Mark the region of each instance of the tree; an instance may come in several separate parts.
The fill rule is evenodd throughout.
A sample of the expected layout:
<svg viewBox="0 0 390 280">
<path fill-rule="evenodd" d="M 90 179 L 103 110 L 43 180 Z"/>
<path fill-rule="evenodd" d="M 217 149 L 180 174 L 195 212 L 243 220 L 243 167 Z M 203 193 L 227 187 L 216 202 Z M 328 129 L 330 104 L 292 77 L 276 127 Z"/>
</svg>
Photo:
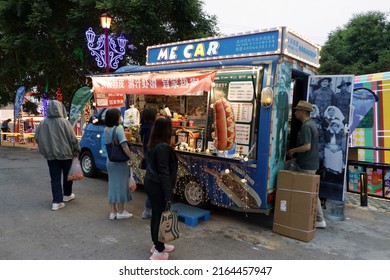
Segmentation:
<svg viewBox="0 0 390 280">
<path fill-rule="evenodd" d="M 327 41 L 321 50 L 321 66 L 319 70 L 320 74 L 348 74 L 361 75 L 365 74 L 390 71 L 390 51 L 388 48 L 390 45 L 390 24 L 386 19 L 386 14 L 378 11 L 371 11 L 369 12 L 356 15 L 342 28 L 339 28 L 335 31 L 330 33 Z"/>
<path fill-rule="evenodd" d="M 55 98 L 56 88 L 61 88 L 63 92 L 64 103 L 69 105 L 73 94 L 85 81 L 84 74 L 102 73 L 101 69 L 97 67 L 94 58 L 90 55 L 86 44 L 85 31 L 91 26 L 97 34 L 104 32 L 100 28 L 99 16 L 106 11 L 113 16 L 113 21 L 110 31 L 113 36 L 124 34 L 129 41 L 136 47 L 135 51 L 128 51 L 122 65 L 129 63 L 134 64 L 144 64 L 146 55 L 146 47 L 150 45 L 217 35 L 216 18 L 202 11 L 202 0 L 70 0 L 0 0 L 0 81 L 0 106 L 13 103 L 16 90 L 22 83 L 28 91 L 32 88 L 37 88 L 40 93 L 46 92 L 50 98 Z"/>
<path fill-rule="evenodd" d="M 116 30 L 126 30 L 126 35 L 138 51 L 132 55 L 132 59 L 137 63 L 144 64 L 146 59 L 146 47 L 153 45 L 179 41 L 207 37 L 217 35 L 216 20 L 216 16 L 211 16 L 202 11 L 202 6 L 203 2 L 198 0 L 159 0 L 139 1 L 117 0 L 115 6 L 109 8 L 115 16 Z"/>
</svg>

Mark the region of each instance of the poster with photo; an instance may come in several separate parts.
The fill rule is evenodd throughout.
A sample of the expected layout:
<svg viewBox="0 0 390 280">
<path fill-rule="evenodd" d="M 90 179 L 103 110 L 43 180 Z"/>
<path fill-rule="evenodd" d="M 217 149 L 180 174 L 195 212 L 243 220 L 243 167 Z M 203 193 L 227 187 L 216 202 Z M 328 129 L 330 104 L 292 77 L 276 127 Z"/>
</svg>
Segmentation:
<svg viewBox="0 0 390 280">
<path fill-rule="evenodd" d="M 331 75 L 329 76 L 311 76 L 309 79 L 308 96 L 308 100 L 313 106 L 311 117 L 317 125 L 319 141 L 319 151 L 320 167 L 317 173 L 321 176 L 320 187 L 320 197 L 322 197 L 340 201 L 344 200 L 344 183 L 346 174 L 348 143 L 348 130 L 350 119 L 354 77 L 353 75 Z"/>
</svg>

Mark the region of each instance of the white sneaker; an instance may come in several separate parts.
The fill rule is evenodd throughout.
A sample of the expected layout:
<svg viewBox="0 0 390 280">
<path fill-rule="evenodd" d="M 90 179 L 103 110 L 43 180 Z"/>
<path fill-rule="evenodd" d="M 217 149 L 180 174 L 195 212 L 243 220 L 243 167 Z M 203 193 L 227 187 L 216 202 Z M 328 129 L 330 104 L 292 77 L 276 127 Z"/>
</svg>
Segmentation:
<svg viewBox="0 0 390 280">
<path fill-rule="evenodd" d="M 112 211 L 109 215 L 109 219 L 112 220 L 114 220 L 116 217 L 116 213 L 112 213 Z"/>
<path fill-rule="evenodd" d="M 130 218 L 134 215 L 124 210 L 122 213 L 119 213 L 119 211 L 116 215 L 116 219 L 123 219 Z"/>
<path fill-rule="evenodd" d="M 174 245 L 164 244 L 165 247 L 164 252 L 170 253 L 170 252 L 174 251 L 175 248 Z M 154 244 L 150 250 L 150 254 L 151 253 L 153 254 L 156 250 Z"/>
<path fill-rule="evenodd" d="M 75 199 L 75 194 L 73 193 L 69 196 L 65 196 L 64 194 L 63 199 L 64 202 L 68 202 Z"/>
<path fill-rule="evenodd" d="M 59 203 L 53 203 L 52 206 L 52 210 L 55 211 L 60 209 L 64 207 L 65 207 L 65 203 L 63 202 Z"/>
<path fill-rule="evenodd" d="M 152 255 L 149 259 L 152 260 L 168 260 L 169 256 L 169 254 L 165 252 L 159 252 L 156 250 L 155 250 Z"/>
<path fill-rule="evenodd" d="M 326 224 L 325 220 L 321 221 L 316 221 L 316 228 L 326 228 Z"/>
</svg>

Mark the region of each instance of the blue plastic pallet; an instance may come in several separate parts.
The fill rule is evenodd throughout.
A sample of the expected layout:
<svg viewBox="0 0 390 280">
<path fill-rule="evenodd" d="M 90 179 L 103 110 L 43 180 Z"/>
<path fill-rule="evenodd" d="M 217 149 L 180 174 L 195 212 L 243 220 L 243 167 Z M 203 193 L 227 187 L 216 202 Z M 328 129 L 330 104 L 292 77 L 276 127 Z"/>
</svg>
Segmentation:
<svg viewBox="0 0 390 280">
<path fill-rule="evenodd" d="M 198 222 L 199 219 L 205 221 L 211 220 L 210 219 L 210 211 L 202 209 L 197 208 L 192 206 L 180 203 L 176 203 L 171 205 L 172 209 L 177 211 L 178 213 L 179 221 L 181 217 L 182 218 L 184 219 L 184 223 L 189 226 L 193 227 L 197 226 Z"/>
</svg>

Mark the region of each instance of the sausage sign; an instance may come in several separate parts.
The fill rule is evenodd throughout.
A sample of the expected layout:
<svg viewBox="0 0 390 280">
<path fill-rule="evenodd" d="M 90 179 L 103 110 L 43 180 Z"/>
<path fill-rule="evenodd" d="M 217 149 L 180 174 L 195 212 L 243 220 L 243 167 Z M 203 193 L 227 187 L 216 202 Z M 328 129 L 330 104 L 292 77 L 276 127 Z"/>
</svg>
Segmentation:
<svg viewBox="0 0 390 280">
<path fill-rule="evenodd" d="M 229 150 L 233 148 L 235 139 L 236 131 L 235 121 L 233 109 L 230 103 L 224 98 L 220 98 L 215 102 L 213 106 L 214 112 L 214 145 L 217 150 Z"/>
</svg>

